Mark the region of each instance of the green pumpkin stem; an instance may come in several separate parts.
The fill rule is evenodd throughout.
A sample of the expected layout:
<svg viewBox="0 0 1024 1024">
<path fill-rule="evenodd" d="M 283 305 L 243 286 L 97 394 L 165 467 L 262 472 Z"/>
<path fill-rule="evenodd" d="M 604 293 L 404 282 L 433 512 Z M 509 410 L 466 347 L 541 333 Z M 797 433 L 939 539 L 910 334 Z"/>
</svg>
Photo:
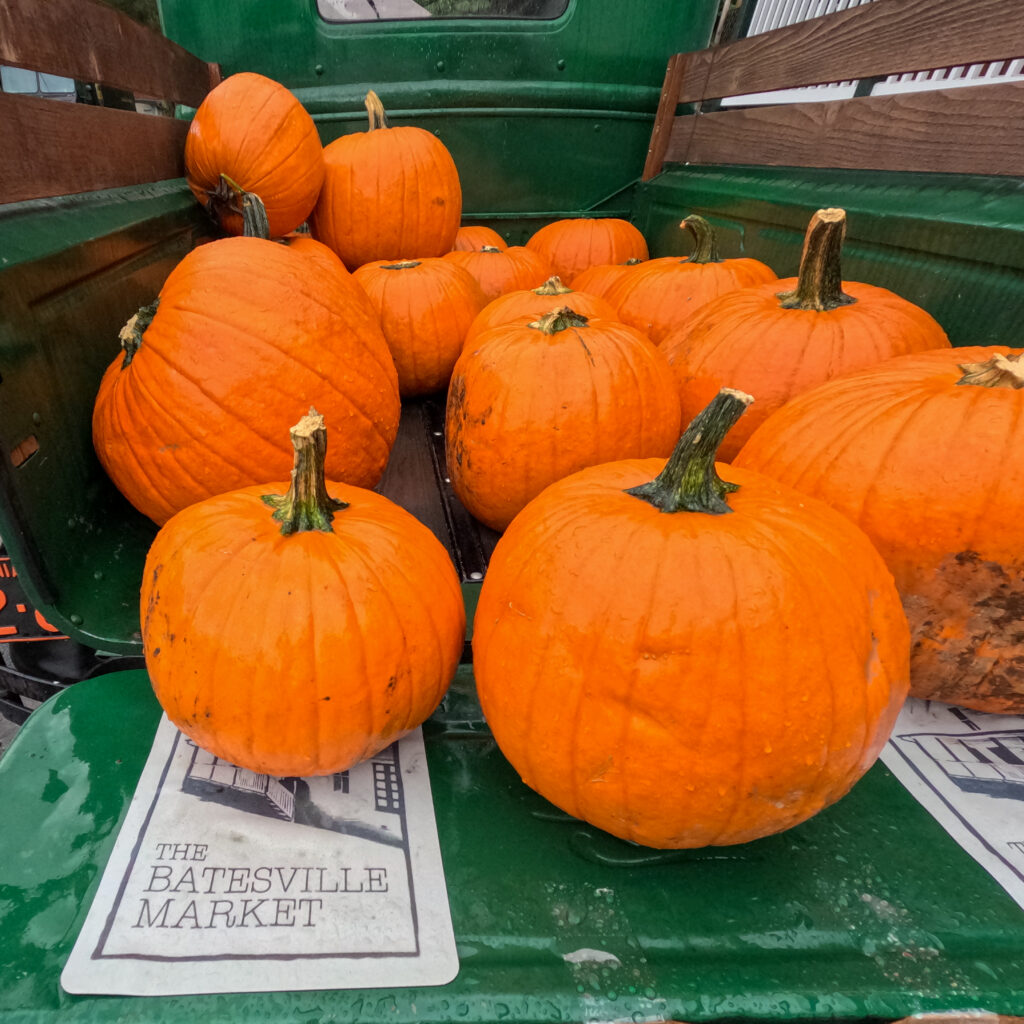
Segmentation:
<svg viewBox="0 0 1024 1024">
<path fill-rule="evenodd" d="M 989 388 L 1008 388 L 1019 389 L 1024 387 L 1024 365 L 1021 361 L 1022 353 L 1007 356 L 996 352 L 991 358 L 983 362 L 958 364 L 964 376 L 955 384 L 979 386 Z"/>
<path fill-rule="evenodd" d="M 841 252 L 846 231 L 846 215 L 844 210 L 836 208 L 817 210 L 809 223 L 805 237 L 795 290 L 777 294 L 781 308 L 820 311 L 825 312 L 858 301 L 842 291 Z"/>
<path fill-rule="evenodd" d="M 150 325 L 159 305 L 159 297 L 152 303 L 142 307 L 132 316 L 119 333 L 119 339 L 124 355 L 121 365 L 122 370 L 127 368 L 131 363 L 143 340 L 143 335 Z"/>
<path fill-rule="evenodd" d="M 702 264 L 722 262 L 718 249 L 716 233 L 710 223 L 700 215 L 689 215 L 680 223 L 680 227 L 690 232 L 694 239 L 694 249 L 691 255 L 682 262 Z"/>
<path fill-rule="evenodd" d="M 385 110 L 381 101 L 374 91 L 371 90 L 367 92 L 364 103 L 367 112 L 369 125 L 368 130 L 371 131 L 389 127 Z"/>
<path fill-rule="evenodd" d="M 684 511 L 723 514 L 732 511 L 725 499 L 726 495 L 737 490 L 739 485 L 721 479 L 716 472 L 715 456 L 725 436 L 753 400 L 751 396 L 738 390 L 724 388 L 691 422 L 682 435 L 661 473 L 653 481 L 628 489 L 624 492 L 646 501 L 666 514 Z"/>
<path fill-rule="evenodd" d="M 346 502 L 332 498 L 327 493 L 324 468 L 327 446 L 327 436 L 323 418 L 313 407 L 290 431 L 295 456 L 289 491 L 284 495 L 267 494 L 261 496 L 263 503 L 274 509 L 273 518 L 281 523 L 280 532 L 285 536 L 298 532 L 314 530 L 332 532 L 332 522 L 335 512 L 348 507 Z"/>
<path fill-rule="evenodd" d="M 556 275 L 549 278 L 540 286 L 531 290 L 538 296 L 556 296 L 570 293 L 574 290 L 567 286 L 561 281 L 560 277 Z"/>
<path fill-rule="evenodd" d="M 547 335 L 551 335 L 571 327 L 587 327 L 589 318 L 575 312 L 567 307 L 562 307 L 544 315 L 540 319 L 529 324 L 530 328 L 538 330 Z"/>
</svg>

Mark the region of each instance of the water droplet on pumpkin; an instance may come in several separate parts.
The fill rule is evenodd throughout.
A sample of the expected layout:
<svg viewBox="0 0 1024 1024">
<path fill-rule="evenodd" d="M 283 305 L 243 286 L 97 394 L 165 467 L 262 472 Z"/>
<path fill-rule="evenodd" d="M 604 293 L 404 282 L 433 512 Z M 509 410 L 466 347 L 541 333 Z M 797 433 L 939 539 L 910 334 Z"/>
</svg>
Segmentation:
<svg viewBox="0 0 1024 1024">
<path fill-rule="evenodd" d="M 770 742 L 766 742 L 764 749 L 764 753 L 768 754 L 772 753 L 773 749 Z"/>
</svg>

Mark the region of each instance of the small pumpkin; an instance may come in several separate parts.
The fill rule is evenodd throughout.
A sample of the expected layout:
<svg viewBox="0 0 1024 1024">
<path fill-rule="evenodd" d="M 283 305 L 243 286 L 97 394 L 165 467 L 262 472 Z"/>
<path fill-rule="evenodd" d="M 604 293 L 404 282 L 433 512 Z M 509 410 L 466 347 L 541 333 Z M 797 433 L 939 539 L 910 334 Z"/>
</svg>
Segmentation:
<svg viewBox="0 0 1024 1024">
<path fill-rule="evenodd" d="M 567 287 L 555 275 L 536 288 L 507 292 L 491 301 L 481 310 L 473 321 L 465 339 L 467 345 L 471 344 L 478 335 L 484 331 L 522 316 L 531 316 L 536 319 L 556 306 L 569 306 L 575 312 L 589 319 L 616 319 L 615 310 L 611 305 L 599 297 Z"/>
<path fill-rule="evenodd" d="M 287 475 L 292 455 L 284 439 L 296 408 L 312 400 L 336 422 L 340 442 L 333 446 L 327 468 L 332 478 L 372 488 L 381 478 L 397 433 L 400 408 L 397 374 L 375 312 L 361 288 L 348 276 L 274 241 L 232 236 L 196 247 L 171 271 L 155 303 L 139 311 L 121 332 L 122 352 L 110 364 L 100 384 L 93 413 L 93 439 L 97 455 L 112 480 L 135 507 L 160 525 L 183 507 L 219 492 Z"/>
<path fill-rule="evenodd" d="M 322 146 L 314 122 L 295 96 L 279 83 L 257 73 L 243 72 L 228 76 L 207 94 L 195 113 L 186 136 L 184 159 L 187 185 L 225 233 L 241 234 L 243 229 L 241 197 L 244 192 L 257 192 L 266 207 L 271 235 L 281 237 L 301 225 L 312 212 L 324 180 L 325 170 Z"/>
<path fill-rule="evenodd" d="M 711 225 L 699 215 L 689 215 L 679 225 L 692 234 L 696 243 L 690 257 L 662 257 L 650 260 L 623 274 L 604 296 L 618 310 L 619 318 L 646 333 L 655 344 L 660 344 L 669 332 L 707 302 L 725 292 L 776 279 L 776 275 L 766 264 L 751 258 L 722 258 L 719 254 L 716 235 Z"/>
<path fill-rule="evenodd" d="M 453 371 L 446 407 L 446 452 L 449 475 L 455 493 L 472 515 L 495 530 L 503 530 L 521 508 L 548 484 L 583 467 L 618 458 L 668 454 L 679 431 L 679 403 L 670 369 L 663 357 L 639 331 L 615 321 L 589 320 L 564 307 L 535 320 L 528 315 L 482 333 L 463 351 Z"/>
<path fill-rule="evenodd" d="M 550 486 L 521 511 L 495 547 L 480 593 L 473 636 L 474 672 L 482 707 L 497 744 L 527 785 L 566 812 L 626 840 L 660 849 L 744 843 L 795 826 L 843 796 L 874 762 L 889 734 L 907 690 L 909 632 L 891 576 L 865 535 L 835 510 L 757 473 L 732 469 L 722 481 L 714 464 L 715 447 L 750 397 L 726 390 L 692 422 L 669 460 L 623 460 L 583 470 Z"/>
<path fill-rule="evenodd" d="M 477 251 L 485 245 L 500 249 L 508 248 L 504 238 L 495 230 L 484 225 L 464 225 L 459 228 L 455 241 L 452 247 L 453 251 Z"/>
<path fill-rule="evenodd" d="M 462 207 L 462 192 L 456 165 L 446 146 L 430 132 L 413 125 L 390 127 L 380 98 L 371 90 L 365 100 L 369 125 L 367 131 L 343 135 L 324 147 L 325 181 L 309 223 L 314 236 L 336 252 L 350 270 L 376 260 L 394 259 L 397 254 L 413 254 L 416 258 L 437 257 L 451 250 L 458 231 Z"/>
<path fill-rule="evenodd" d="M 428 394 L 446 388 L 470 326 L 485 304 L 484 296 L 475 279 L 464 269 L 440 258 L 419 260 L 383 261 L 368 264 L 354 271 L 355 281 L 363 287 L 381 319 L 381 325 L 398 372 L 399 389 L 402 396 Z"/>
<path fill-rule="evenodd" d="M 471 251 L 454 251 L 446 253 L 444 258 L 468 271 L 478 282 L 488 303 L 507 292 L 538 287 L 553 275 L 550 265 L 542 256 L 522 246 L 510 246 L 502 249 L 484 244 L 480 249 Z"/>
<path fill-rule="evenodd" d="M 1024 365 L 1021 351 L 1000 347 L 938 349 L 902 356 L 828 381 L 788 402 L 754 432 L 733 464 L 762 472 L 834 506 L 870 536 L 895 577 L 912 630 L 911 692 L 916 696 L 998 713 L 1024 713 L 1024 632 L 1019 628 L 1024 597 Z"/>
<path fill-rule="evenodd" d="M 622 263 L 630 259 L 646 260 L 649 254 L 646 241 L 641 231 L 628 221 L 618 218 L 590 218 L 583 217 L 557 220 L 538 229 L 526 243 L 526 247 L 541 254 L 552 267 L 555 274 L 565 281 L 571 281 L 586 269 L 597 265 Z"/>
<path fill-rule="evenodd" d="M 202 748 L 235 765 L 274 776 L 313 776 L 345 771 L 415 729 L 436 708 L 454 676 L 464 643 L 465 613 L 458 577 L 443 545 L 409 513 L 373 491 L 324 480 L 326 433 L 323 418 L 313 410 L 290 430 L 295 457 L 291 483 L 258 485 L 214 496 L 179 512 L 160 530 L 148 553 L 141 591 L 142 636 L 147 669 L 158 700 L 172 722 Z"/>
<path fill-rule="evenodd" d="M 723 386 L 737 388 L 757 395 L 757 404 L 730 433 L 720 449 L 720 458 L 731 461 L 754 430 L 788 399 L 842 373 L 911 352 L 951 346 L 943 329 L 926 311 L 887 289 L 841 279 L 841 253 L 847 218 L 842 209 L 822 209 L 813 216 L 807 228 L 798 277 L 731 291 L 711 300 L 666 335 L 660 346 L 676 373 L 679 382 L 684 422 L 693 417 Z"/>
</svg>

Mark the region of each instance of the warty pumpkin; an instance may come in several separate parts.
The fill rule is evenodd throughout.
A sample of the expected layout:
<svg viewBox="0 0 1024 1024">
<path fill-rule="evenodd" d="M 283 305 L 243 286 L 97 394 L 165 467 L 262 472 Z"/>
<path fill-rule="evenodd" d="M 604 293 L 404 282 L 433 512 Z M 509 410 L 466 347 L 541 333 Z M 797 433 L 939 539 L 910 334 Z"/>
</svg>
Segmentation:
<svg viewBox="0 0 1024 1024">
<path fill-rule="evenodd" d="M 323 418 L 313 410 L 291 430 L 294 460 L 291 483 L 258 485 L 211 497 L 178 513 L 159 531 L 147 556 L 141 593 L 142 634 L 147 669 L 158 700 L 172 722 L 202 748 L 235 765 L 274 776 L 312 776 L 347 770 L 420 725 L 438 705 L 456 670 L 464 642 L 465 612 L 456 572 L 441 542 L 410 514 L 376 492 L 324 480 L 326 434 Z"/>
<path fill-rule="evenodd" d="M 666 335 L 660 346 L 676 373 L 679 383 L 684 422 L 693 417 L 722 387 L 733 387 L 756 395 L 757 403 L 728 435 L 718 457 L 731 461 L 754 430 L 788 399 L 838 375 L 896 356 L 951 345 L 943 329 L 926 311 L 885 288 L 841 280 L 841 251 L 846 229 L 846 214 L 842 209 L 822 209 L 811 218 L 805 237 L 798 277 L 731 291 L 711 300 Z"/>
<path fill-rule="evenodd" d="M 439 258 L 421 260 L 383 261 L 365 265 L 354 272 L 354 279 L 366 292 L 381 321 L 381 325 L 398 372 L 399 389 L 402 396 L 428 394 L 446 388 L 470 326 L 485 304 L 484 296 L 475 279 L 465 269 Z"/>
<path fill-rule="evenodd" d="M 462 195 L 458 172 L 452 156 L 441 140 L 425 129 L 412 125 L 390 127 L 379 97 L 371 90 L 365 100 L 369 123 L 368 130 L 340 136 L 324 148 L 325 179 L 310 221 L 311 233 L 337 253 L 351 271 L 374 260 L 392 259 L 407 254 L 415 258 L 438 257 L 452 249 L 460 223 Z"/>
<path fill-rule="evenodd" d="M 729 469 L 727 482 L 715 471 L 714 448 L 750 397 L 725 390 L 691 423 L 669 460 L 625 460 L 586 469 L 552 485 L 525 507 L 496 545 L 479 596 L 473 639 L 474 671 L 483 711 L 498 745 L 526 784 L 566 812 L 626 840 L 662 849 L 744 843 L 795 826 L 843 796 L 871 765 L 884 745 L 907 691 L 909 631 L 891 575 L 864 534 L 833 509 L 753 471 Z"/>
<path fill-rule="evenodd" d="M 912 631 L 911 692 L 916 696 L 998 713 L 1024 713 L 1024 627 L 1020 624 L 1024 595 L 1024 367 L 1020 351 L 999 347 L 937 349 L 903 356 L 833 379 L 791 400 L 756 429 L 734 464 L 764 472 L 835 507 L 867 532 L 893 572 Z"/>
<path fill-rule="evenodd" d="M 338 435 L 327 464 L 331 478 L 371 488 L 381 478 L 397 433 L 400 408 L 397 374 L 376 315 L 362 289 L 353 280 L 282 244 L 257 238 L 233 237 L 203 244 L 187 255 L 167 277 L 157 302 L 134 315 L 121 333 L 122 351 L 109 366 L 101 382 L 93 413 L 93 442 L 100 461 L 116 485 L 134 506 L 160 525 L 183 507 L 214 494 L 286 475 L 292 460 L 286 436 L 296 408 L 311 401 L 331 415 Z"/>
<path fill-rule="evenodd" d="M 469 251 L 453 251 L 445 254 L 444 258 L 468 271 L 478 282 L 488 303 L 507 292 L 538 287 L 552 275 L 550 264 L 540 255 L 522 246 L 511 246 L 501 249 L 484 244 L 480 249 Z"/>
<path fill-rule="evenodd" d="M 314 122 L 295 96 L 279 83 L 257 73 L 243 72 L 228 76 L 206 95 L 193 117 L 186 137 L 184 158 L 187 183 L 195 196 L 225 233 L 243 233 L 241 197 L 246 191 L 258 194 L 266 208 L 272 236 L 283 236 L 303 223 L 312 212 L 324 180 L 325 170 L 322 146 Z"/>
<path fill-rule="evenodd" d="M 529 248 L 543 256 L 552 267 L 555 274 L 565 281 L 571 281 L 585 270 L 596 265 L 622 263 L 630 259 L 646 260 L 649 254 L 646 241 L 641 231 L 628 221 L 618 218 L 590 218 L 582 217 L 561 219 L 545 225 L 536 231 L 525 244 Z"/>
<path fill-rule="evenodd" d="M 494 529 L 501 531 L 530 499 L 552 482 L 583 467 L 614 459 L 668 454 L 679 431 L 679 404 L 671 371 L 663 357 L 639 331 L 615 321 L 589 320 L 564 307 L 535 320 L 528 315 L 484 332 L 465 348 L 453 371 L 447 399 L 445 437 L 448 472 L 455 493 L 473 516 Z"/>
</svg>

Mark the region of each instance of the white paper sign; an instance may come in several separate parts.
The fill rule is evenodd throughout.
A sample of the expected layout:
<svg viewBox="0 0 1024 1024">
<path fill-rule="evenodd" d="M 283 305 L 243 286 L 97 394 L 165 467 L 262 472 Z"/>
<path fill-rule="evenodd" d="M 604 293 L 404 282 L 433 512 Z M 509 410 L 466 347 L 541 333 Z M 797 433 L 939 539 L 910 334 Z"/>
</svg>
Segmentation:
<svg viewBox="0 0 1024 1024">
<path fill-rule="evenodd" d="M 901 712 L 880 759 L 959 844 L 984 867 L 1019 905 L 1024 908 L 1024 717 L 996 715 L 910 698 Z"/>
<path fill-rule="evenodd" d="M 458 965 L 421 732 L 417 731 L 346 773 L 306 779 L 277 779 L 234 767 L 197 747 L 164 718 L 90 911 L 60 980 L 66 991 L 78 994 L 165 995 L 229 992 L 441 985 L 455 978 Z"/>
</svg>

